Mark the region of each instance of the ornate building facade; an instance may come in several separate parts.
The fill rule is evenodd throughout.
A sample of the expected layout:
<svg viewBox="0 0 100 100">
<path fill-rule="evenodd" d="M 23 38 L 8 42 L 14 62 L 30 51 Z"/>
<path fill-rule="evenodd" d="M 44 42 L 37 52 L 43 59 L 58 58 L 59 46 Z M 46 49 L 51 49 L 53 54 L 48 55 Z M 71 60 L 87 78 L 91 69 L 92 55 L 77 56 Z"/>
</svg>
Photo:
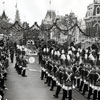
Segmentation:
<svg viewBox="0 0 100 100">
<path fill-rule="evenodd" d="M 42 19 L 42 23 L 41 27 L 44 28 L 48 29 L 53 25 L 54 25 L 55 22 L 57 26 L 53 26 L 51 30 L 49 31 L 45 31 L 43 36 L 44 36 L 44 38 L 50 37 L 49 38 L 49 39 L 53 39 L 57 41 L 61 41 L 59 40 L 63 41 L 64 39 L 64 41 L 70 37 L 76 38 L 77 36 L 76 37 L 77 33 L 76 35 L 77 31 L 76 33 L 76 28 L 74 28 L 69 31 L 62 31 L 64 30 L 68 30 L 75 25 L 77 21 L 77 16 L 76 18 L 75 13 L 71 12 L 70 12 L 69 16 L 68 14 L 64 15 L 66 16 L 56 15 L 55 11 L 51 10 L 48 10 L 46 15 L 44 19 L 43 21 Z M 71 35 L 68 35 L 69 34 Z"/>
<path fill-rule="evenodd" d="M 52 26 L 55 21 L 56 17 L 56 14 L 54 10 L 48 10 L 45 17 L 42 21 L 41 26 L 43 29 L 48 29 Z M 47 39 L 48 37 L 48 40 L 51 36 L 50 35 L 51 32 L 47 31 L 45 31 L 41 34 L 43 34 L 42 37 L 43 38 Z"/>
<path fill-rule="evenodd" d="M 17 21 L 21 26 L 20 16 L 19 11 L 20 10 L 16 9 L 15 21 L 16 22 Z"/>
<path fill-rule="evenodd" d="M 90 37 L 100 37 L 100 0 L 94 0 L 94 2 L 87 7 L 87 10 L 85 18 L 86 30 L 86 34 Z"/>
</svg>

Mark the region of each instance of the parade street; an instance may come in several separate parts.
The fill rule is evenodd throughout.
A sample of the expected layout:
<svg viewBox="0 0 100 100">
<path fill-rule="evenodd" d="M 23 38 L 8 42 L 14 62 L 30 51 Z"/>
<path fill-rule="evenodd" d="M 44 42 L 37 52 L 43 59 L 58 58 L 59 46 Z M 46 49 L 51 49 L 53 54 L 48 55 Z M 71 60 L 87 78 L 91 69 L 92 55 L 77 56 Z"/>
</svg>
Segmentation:
<svg viewBox="0 0 100 100">
<path fill-rule="evenodd" d="M 62 90 L 59 96 L 59 98 L 55 99 L 53 96 L 53 95 L 55 92 L 56 87 L 54 90 L 55 91 L 50 91 L 49 89 L 51 88 L 46 85 L 48 84 L 44 84 L 44 81 L 40 79 L 40 65 L 38 63 L 37 57 L 36 60 L 34 64 L 28 64 L 27 72 L 25 73 L 27 73 L 27 77 L 23 77 L 20 75 L 18 75 L 14 68 L 15 64 L 15 61 L 14 63 L 10 63 L 9 65 L 8 72 L 7 81 L 4 83 L 8 86 L 5 86 L 9 89 L 7 90 L 5 90 L 5 99 L 3 100 L 7 99 L 8 100 L 61 100 L 62 96 Z M 78 92 L 75 90 L 74 89 L 73 94 L 74 100 L 86 100 L 84 96 L 83 96 Z"/>
</svg>

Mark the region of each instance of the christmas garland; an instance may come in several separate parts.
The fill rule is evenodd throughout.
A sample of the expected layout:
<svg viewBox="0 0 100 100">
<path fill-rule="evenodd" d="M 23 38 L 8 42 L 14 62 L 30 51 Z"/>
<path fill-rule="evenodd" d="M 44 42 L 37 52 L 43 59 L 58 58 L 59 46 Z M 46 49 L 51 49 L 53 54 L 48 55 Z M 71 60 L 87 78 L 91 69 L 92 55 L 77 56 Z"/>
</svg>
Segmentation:
<svg viewBox="0 0 100 100">
<path fill-rule="evenodd" d="M 53 25 L 49 28 L 45 28 L 45 29 L 41 27 L 37 24 L 37 22 L 34 23 L 31 27 L 25 28 L 23 27 L 16 21 L 14 24 L 7 28 L 0 27 L 5 30 L 9 30 L 13 28 L 16 28 L 18 31 L 19 33 L 19 31 L 32 30 L 33 27 L 34 29 L 35 25 L 39 30 L 44 31 L 49 31 L 53 29 L 54 27 L 60 31 L 65 32 L 71 31 L 74 27 L 77 27 L 82 34 L 88 37 L 90 36 L 88 35 L 84 32 L 82 30 L 77 23 L 72 26 L 68 29 L 62 29 L 56 24 L 58 23 L 53 23 Z M 17 29 L 16 26 L 17 24 L 20 29 Z"/>
</svg>

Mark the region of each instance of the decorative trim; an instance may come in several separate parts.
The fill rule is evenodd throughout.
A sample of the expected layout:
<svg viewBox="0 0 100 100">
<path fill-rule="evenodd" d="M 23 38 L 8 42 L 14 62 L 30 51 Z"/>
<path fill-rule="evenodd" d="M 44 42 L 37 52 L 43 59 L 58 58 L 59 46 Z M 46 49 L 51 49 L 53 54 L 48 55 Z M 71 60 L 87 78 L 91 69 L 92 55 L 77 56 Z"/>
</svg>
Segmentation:
<svg viewBox="0 0 100 100">
<path fill-rule="evenodd" d="M 93 26 L 94 28 L 97 24 L 98 25 L 100 26 L 100 23 L 97 21 Z"/>
</svg>

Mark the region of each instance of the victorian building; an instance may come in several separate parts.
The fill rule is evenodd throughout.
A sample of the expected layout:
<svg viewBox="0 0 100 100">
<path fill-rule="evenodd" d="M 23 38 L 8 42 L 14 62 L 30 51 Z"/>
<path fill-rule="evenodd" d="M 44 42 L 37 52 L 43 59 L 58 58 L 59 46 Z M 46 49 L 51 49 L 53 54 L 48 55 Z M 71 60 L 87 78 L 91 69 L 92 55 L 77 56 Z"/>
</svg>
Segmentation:
<svg viewBox="0 0 100 100">
<path fill-rule="evenodd" d="M 94 0 L 94 2 L 87 7 L 87 10 L 85 18 L 86 30 L 86 34 L 90 37 L 100 37 L 100 0 Z"/>
<path fill-rule="evenodd" d="M 3 12 L 1 16 L 0 17 L 0 34 L 7 34 L 8 33 L 7 30 L 3 29 L 8 27 L 12 24 L 9 22 L 9 19 L 6 14 L 4 9 Z"/>
<path fill-rule="evenodd" d="M 41 28 L 45 30 L 45 29 L 49 29 L 53 24 L 54 23 L 56 18 L 56 14 L 54 10 L 48 10 L 45 17 L 42 21 Z M 50 31 L 45 31 L 42 33 L 42 35 L 43 33 L 42 38 L 48 39 L 47 38 L 53 37 L 51 36 L 52 32 Z"/>
<path fill-rule="evenodd" d="M 42 22 L 44 24 L 48 24 L 46 25 L 51 24 L 52 25 L 56 17 L 56 14 L 54 10 L 48 10 L 44 19 Z"/>
</svg>

